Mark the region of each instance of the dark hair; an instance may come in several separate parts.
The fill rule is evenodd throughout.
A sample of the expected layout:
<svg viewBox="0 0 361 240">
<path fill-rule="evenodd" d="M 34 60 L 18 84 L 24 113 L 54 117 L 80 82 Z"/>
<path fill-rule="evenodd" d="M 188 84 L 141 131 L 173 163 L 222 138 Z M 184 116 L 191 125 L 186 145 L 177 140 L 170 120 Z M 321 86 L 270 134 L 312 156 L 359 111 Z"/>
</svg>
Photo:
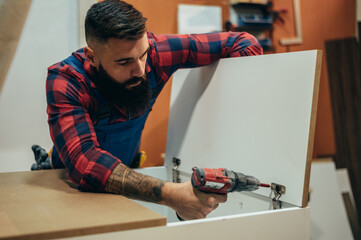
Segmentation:
<svg viewBox="0 0 361 240">
<path fill-rule="evenodd" d="M 95 4 L 88 10 L 85 22 L 85 32 L 86 40 L 88 44 L 93 41 L 97 42 L 104 43 L 110 38 L 114 38 L 130 40 L 138 40 L 142 37 L 146 30 L 146 18 L 143 17 L 142 13 L 135 9 L 132 5 L 120 0 L 105 0 Z"/>
</svg>

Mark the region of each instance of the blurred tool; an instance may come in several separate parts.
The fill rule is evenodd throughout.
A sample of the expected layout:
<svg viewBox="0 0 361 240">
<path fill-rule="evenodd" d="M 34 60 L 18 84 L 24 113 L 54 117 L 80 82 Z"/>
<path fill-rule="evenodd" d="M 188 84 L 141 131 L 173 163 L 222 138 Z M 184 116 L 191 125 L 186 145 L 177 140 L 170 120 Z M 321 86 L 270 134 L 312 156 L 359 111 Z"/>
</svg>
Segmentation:
<svg viewBox="0 0 361 240">
<path fill-rule="evenodd" d="M 145 161 L 146 161 L 147 157 L 146 152 L 144 151 L 139 151 L 134 158 L 133 162 L 131 163 L 129 167 L 132 168 L 142 168 Z"/>
<path fill-rule="evenodd" d="M 43 148 L 38 145 L 34 145 L 31 147 L 34 154 L 35 162 L 37 163 L 32 164 L 31 169 L 32 171 L 37 170 L 48 169 L 52 169 L 52 165 L 50 160 L 51 150 L 49 153 Z"/>
</svg>

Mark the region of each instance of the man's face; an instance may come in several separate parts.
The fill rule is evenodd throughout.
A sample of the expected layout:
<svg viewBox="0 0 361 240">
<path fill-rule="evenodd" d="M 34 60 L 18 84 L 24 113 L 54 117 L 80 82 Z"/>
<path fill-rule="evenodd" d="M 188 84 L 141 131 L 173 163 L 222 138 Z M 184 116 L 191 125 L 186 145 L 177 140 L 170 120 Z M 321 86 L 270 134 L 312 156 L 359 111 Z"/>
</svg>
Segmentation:
<svg viewBox="0 0 361 240">
<path fill-rule="evenodd" d="M 93 48 L 94 54 L 94 58 L 89 62 L 95 67 L 99 70 L 99 66 L 101 63 L 104 69 L 116 82 L 121 83 L 125 83 L 129 79 L 136 77 L 143 77 L 145 74 L 145 69 L 147 54 L 149 47 L 148 39 L 146 33 L 145 33 L 141 39 L 132 41 L 133 40 L 121 40 L 114 38 L 109 38 L 106 44 L 95 44 Z M 126 87 L 131 88 L 136 86 L 141 83 L 136 83 L 130 84 Z"/>
<path fill-rule="evenodd" d="M 96 67 L 97 71 L 95 75 L 95 84 L 102 95 L 107 99 L 122 108 L 125 108 L 129 114 L 134 115 L 143 111 L 148 106 L 151 95 L 149 84 L 149 82 L 146 77 L 145 69 L 147 54 L 149 47 L 147 36 L 145 34 L 140 40 L 134 41 L 114 39 L 114 38 L 109 39 L 106 45 L 98 46 L 100 45 L 94 47 L 94 56 L 89 56 L 89 50 L 86 51 L 87 58 L 89 59 L 92 66 Z"/>
</svg>

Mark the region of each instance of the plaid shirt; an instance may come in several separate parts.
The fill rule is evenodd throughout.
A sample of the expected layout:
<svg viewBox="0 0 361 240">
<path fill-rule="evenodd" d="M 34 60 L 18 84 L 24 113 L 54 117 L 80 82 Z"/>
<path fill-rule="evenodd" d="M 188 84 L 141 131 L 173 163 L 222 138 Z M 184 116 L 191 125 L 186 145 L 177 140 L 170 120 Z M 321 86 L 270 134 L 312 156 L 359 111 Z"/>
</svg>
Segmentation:
<svg viewBox="0 0 361 240">
<path fill-rule="evenodd" d="M 98 100 L 91 93 L 96 87 L 93 82 L 89 84 L 83 75 L 76 71 L 74 67 L 62 61 L 53 65 L 48 68 L 48 75 L 46 84 L 47 100 L 48 105 L 47 110 L 51 137 L 60 156 L 66 167 L 69 178 L 77 184 L 79 189 L 87 191 L 103 191 L 108 178 L 113 170 L 121 161 L 108 152 L 101 149 L 94 130 L 94 126 L 97 120 L 91 115 L 97 110 Z M 246 33 L 226 32 L 228 33 L 217 33 L 190 35 L 154 35 L 148 32 L 148 38 L 150 49 L 147 56 L 146 74 L 156 74 L 157 84 L 161 85 L 167 82 L 176 69 L 196 67 L 210 64 L 221 58 L 246 56 L 262 54 L 263 50 L 254 37 Z M 89 78 L 93 78 L 94 70 L 86 59 L 83 50 L 72 53 L 79 61 Z M 117 108 L 109 123 L 114 123 L 128 120 L 127 112 Z M 152 69 L 148 64 L 152 63 Z"/>
</svg>

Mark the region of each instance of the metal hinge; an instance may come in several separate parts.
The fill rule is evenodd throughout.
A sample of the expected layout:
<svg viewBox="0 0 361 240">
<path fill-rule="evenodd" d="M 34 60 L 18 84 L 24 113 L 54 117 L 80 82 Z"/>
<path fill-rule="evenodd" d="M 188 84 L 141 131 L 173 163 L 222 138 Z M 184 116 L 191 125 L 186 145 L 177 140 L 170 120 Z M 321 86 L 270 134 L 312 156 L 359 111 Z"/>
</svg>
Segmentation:
<svg viewBox="0 0 361 240">
<path fill-rule="evenodd" d="M 177 158 L 173 157 L 173 165 L 174 163 L 173 172 L 173 182 L 178 183 L 182 182 L 181 181 L 180 177 L 180 173 L 178 169 L 181 163 L 181 160 Z"/>
<path fill-rule="evenodd" d="M 274 197 L 272 199 L 273 209 L 278 209 L 282 208 L 282 202 L 279 200 L 282 195 L 286 193 L 286 187 L 282 185 L 274 183 L 271 183 L 271 190 L 273 191 Z"/>
</svg>

